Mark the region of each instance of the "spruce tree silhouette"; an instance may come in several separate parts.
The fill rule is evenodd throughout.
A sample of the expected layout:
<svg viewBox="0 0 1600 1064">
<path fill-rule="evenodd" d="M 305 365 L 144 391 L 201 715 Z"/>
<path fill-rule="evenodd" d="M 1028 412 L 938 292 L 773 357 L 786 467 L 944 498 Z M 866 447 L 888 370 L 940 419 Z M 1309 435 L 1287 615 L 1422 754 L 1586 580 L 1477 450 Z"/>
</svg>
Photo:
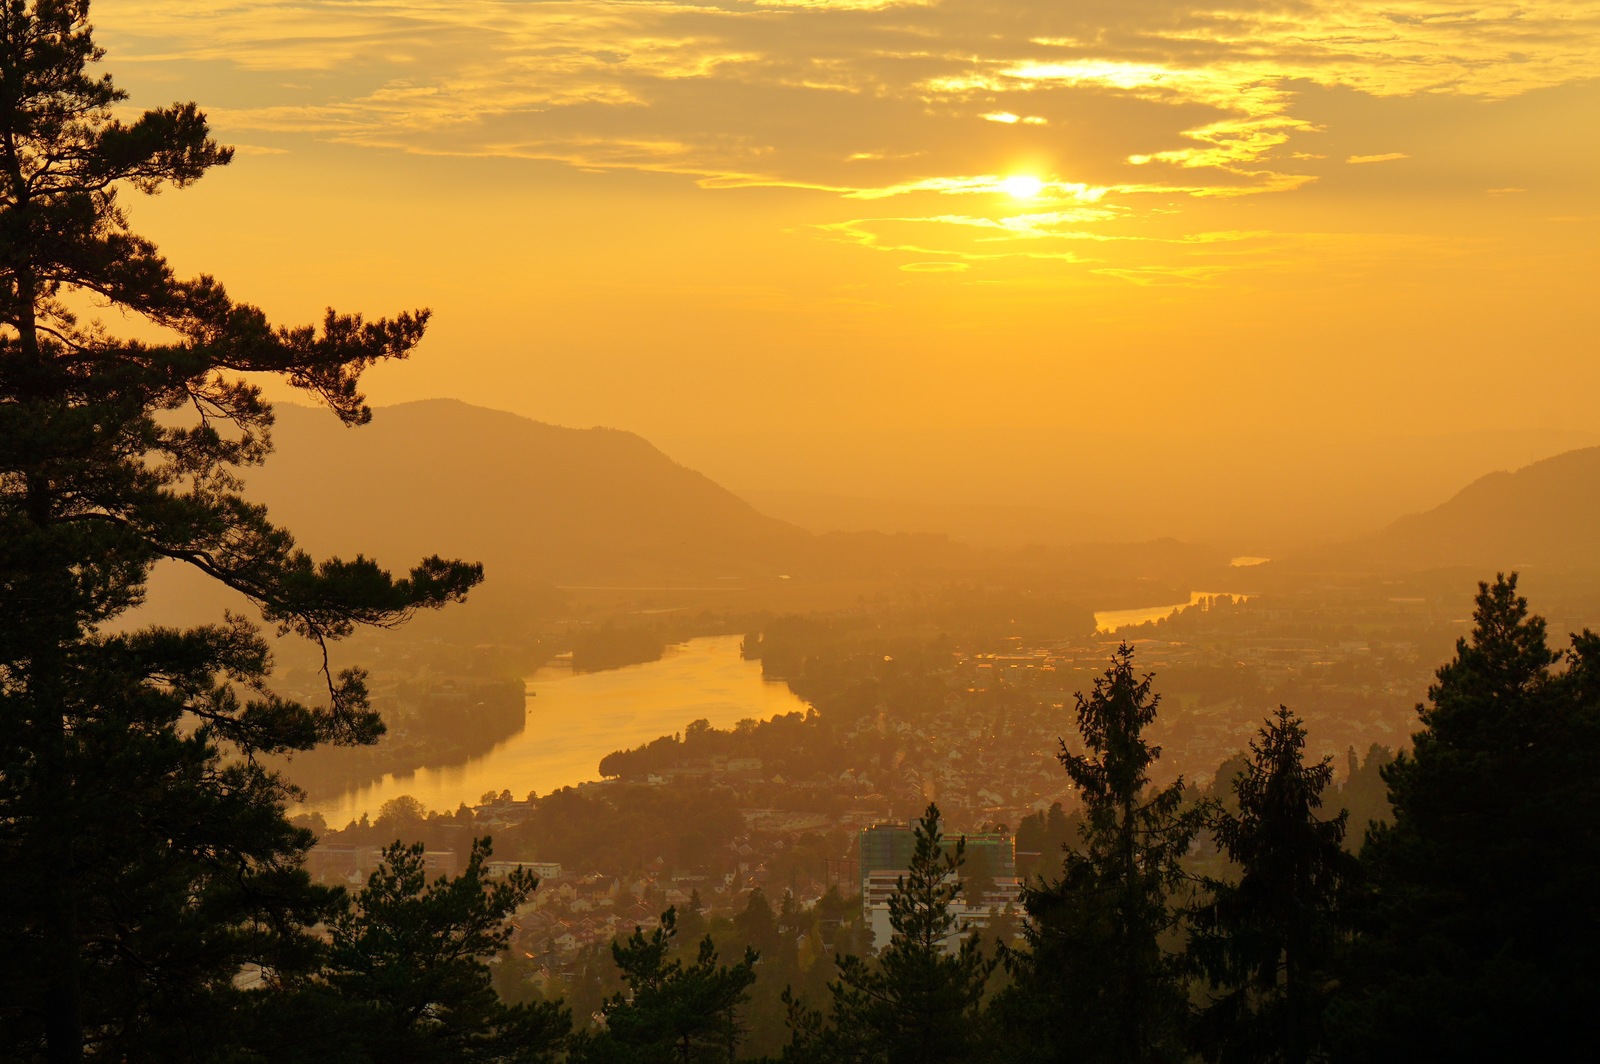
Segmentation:
<svg viewBox="0 0 1600 1064">
<path fill-rule="evenodd" d="M 1210 810 L 1208 820 L 1219 847 L 1238 869 L 1238 880 L 1206 882 L 1212 897 L 1193 912 L 1189 952 L 1214 994 L 1197 1025 L 1198 1045 L 1208 1060 L 1303 1062 L 1321 1058 L 1325 1050 L 1320 1018 L 1329 993 L 1328 963 L 1342 932 L 1342 900 L 1356 862 L 1342 847 L 1348 813 L 1321 817 L 1322 795 L 1332 782 L 1332 757 L 1311 765 L 1304 764 L 1305 728 L 1299 719 L 1281 706 L 1250 743 L 1251 758 L 1231 783 L 1240 808 L 1237 816 L 1218 805 Z"/>
<path fill-rule="evenodd" d="M 1586 1042 L 1600 985 L 1593 958 L 1600 953 L 1600 920 L 1595 919 L 1594 892 L 1600 873 L 1600 635 L 1574 635 L 1569 652 L 1549 648 L 1543 619 L 1530 615 L 1514 574 L 1479 585 L 1472 633 L 1457 642 L 1455 659 L 1439 669 L 1411 749 L 1383 770 L 1395 819 L 1370 831 L 1360 856 L 1369 884 L 1356 940 L 1339 972 L 1342 992 L 1329 1011 L 1330 1034 L 1340 1060 L 1491 1059 L 1547 1055 Z"/>
<path fill-rule="evenodd" d="M 873 960 L 847 954 L 838 959 L 838 980 L 830 985 L 833 1013 L 827 1018 L 788 995 L 792 1041 L 783 1059 L 812 1064 L 859 1062 L 866 1064 L 927 1064 L 982 1060 L 989 1049 L 981 999 L 995 963 L 984 956 L 979 935 L 969 935 L 954 946 L 961 929 L 951 906 L 963 889 L 960 874 L 965 855 L 964 838 L 945 847 L 937 805 L 930 804 L 916 825 L 914 850 L 909 867 L 889 899 L 889 918 L 893 934 Z"/>
<path fill-rule="evenodd" d="M 604 1002 L 605 1029 L 595 1032 L 581 1032 L 572 1038 L 570 1059 L 577 1064 L 631 1064 L 635 1062 L 729 1064 L 738 1058 L 738 1045 L 742 1030 L 736 1010 L 747 1000 L 759 954 L 747 947 L 741 960 L 731 966 L 720 964 L 710 934 L 702 939 L 692 963 L 670 957 L 676 930 L 676 911 L 671 907 L 662 914 L 661 925 L 647 935 L 637 926 L 630 937 L 612 942 L 611 951 L 627 989 Z"/>
<path fill-rule="evenodd" d="M 1150 783 L 1150 769 L 1161 753 L 1143 734 L 1155 719 L 1160 697 L 1152 691 L 1152 676 L 1135 673 L 1132 648 L 1123 643 L 1089 695 L 1077 695 L 1076 722 L 1086 753 L 1075 755 L 1063 740 L 1059 759 L 1082 797 L 1084 817 L 1077 844 L 1069 845 L 1060 879 L 1026 885 L 1022 899 L 1029 919 L 1024 928 L 1025 951 L 1007 953 L 1015 983 L 997 1001 L 1000 1025 L 1018 1041 L 1018 1059 L 1114 1061 L 1128 1064 L 1181 1059 L 1187 1013 L 1179 961 L 1163 947 L 1162 937 L 1177 922 L 1171 898 L 1187 879 L 1178 864 L 1200 827 L 1200 811 L 1182 809 L 1183 780 L 1156 790 Z"/>
<path fill-rule="evenodd" d="M 521 868 L 503 877 L 492 877 L 485 866 L 492 852 L 489 838 L 475 840 L 462 873 L 427 880 L 423 845 L 392 844 L 347 911 L 338 914 L 329 925 L 330 946 L 324 971 L 304 989 L 299 1007 L 319 1004 L 327 1023 L 320 1029 L 278 1027 L 269 1059 L 313 1062 L 345 1057 L 353 1061 L 405 1061 L 417 1064 L 539 1064 L 556 1059 L 570 1028 L 570 1014 L 558 1003 L 541 1002 L 508 1006 L 497 996 L 486 961 L 505 949 L 512 938 L 511 918 L 539 885 L 536 877 Z"/>
</svg>

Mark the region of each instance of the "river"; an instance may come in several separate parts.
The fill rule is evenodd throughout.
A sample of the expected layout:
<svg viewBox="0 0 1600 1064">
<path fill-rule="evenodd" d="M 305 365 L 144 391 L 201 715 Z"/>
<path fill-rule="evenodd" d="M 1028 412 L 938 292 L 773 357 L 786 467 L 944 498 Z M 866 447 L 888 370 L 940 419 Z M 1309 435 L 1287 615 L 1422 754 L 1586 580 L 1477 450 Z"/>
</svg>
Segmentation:
<svg viewBox="0 0 1600 1064">
<path fill-rule="evenodd" d="M 739 635 L 700 638 L 669 647 L 657 662 L 589 673 L 574 673 L 564 665 L 542 668 L 528 679 L 527 716 L 523 731 L 467 764 L 387 776 L 336 798 L 305 804 L 303 811 L 321 813 L 330 827 L 340 827 L 364 813 L 375 817 L 384 801 L 408 794 L 430 809 L 452 811 L 462 803 L 475 805 L 486 792 L 508 790 L 517 798 L 597 779 L 599 760 L 614 750 L 639 746 L 702 718 L 723 729 L 745 718 L 767 719 L 775 715 L 809 708 L 784 683 L 763 681 L 759 662 L 742 660 Z M 1194 592 L 1187 603 L 1095 612 L 1096 629 L 1105 632 L 1167 616 L 1174 610 L 1220 593 Z"/>
<path fill-rule="evenodd" d="M 591 673 L 574 673 L 562 666 L 543 667 L 528 679 L 527 720 L 523 731 L 479 758 L 462 765 L 387 777 L 338 798 L 307 804 L 304 811 L 321 813 L 330 827 L 340 827 L 365 812 L 375 817 L 383 802 L 403 794 L 417 798 L 426 808 L 453 811 L 462 803 L 476 804 L 485 792 L 509 789 L 517 799 L 598 778 L 598 763 L 606 754 L 683 730 L 688 723 L 702 718 L 724 729 L 746 718 L 767 719 L 775 715 L 809 708 L 784 683 L 763 681 L 759 662 L 740 658 L 740 636 L 715 636 L 669 647 L 657 662 Z"/>
<path fill-rule="evenodd" d="M 1155 606 L 1118 610 L 1097 611 L 1094 615 L 1096 630 L 1103 633 L 1113 633 L 1123 627 L 1137 625 L 1170 616 L 1173 611 L 1198 604 L 1204 599 L 1230 595 L 1236 600 L 1247 600 L 1253 595 L 1227 592 L 1197 592 L 1192 592 L 1188 602 Z"/>
</svg>

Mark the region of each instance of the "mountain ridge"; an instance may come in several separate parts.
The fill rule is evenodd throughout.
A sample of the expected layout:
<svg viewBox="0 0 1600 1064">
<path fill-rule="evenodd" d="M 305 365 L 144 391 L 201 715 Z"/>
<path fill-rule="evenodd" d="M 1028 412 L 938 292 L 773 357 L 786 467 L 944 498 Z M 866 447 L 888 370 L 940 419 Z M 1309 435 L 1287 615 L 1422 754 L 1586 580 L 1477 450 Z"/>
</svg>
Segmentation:
<svg viewBox="0 0 1600 1064">
<path fill-rule="evenodd" d="M 1325 554 L 1325 560 L 1382 569 L 1431 569 L 1465 566 L 1484 572 L 1531 568 L 1570 569 L 1600 568 L 1600 446 L 1570 450 L 1512 470 L 1497 470 L 1474 479 L 1441 504 L 1429 510 L 1403 516 L 1376 533 L 1349 542 Z"/>
<path fill-rule="evenodd" d="M 246 495 L 267 505 L 275 520 L 294 531 L 313 554 L 364 552 L 389 565 L 409 565 L 416 557 L 435 553 L 483 560 L 488 570 L 554 583 L 602 579 L 704 579 L 762 572 L 803 551 L 810 534 L 763 514 L 707 477 L 678 463 L 636 433 L 610 428 L 573 429 L 448 399 L 429 399 L 375 409 L 372 423 L 351 432 L 321 410 L 279 403 L 274 452 L 264 466 L 246 472 Z"/>
</svg>

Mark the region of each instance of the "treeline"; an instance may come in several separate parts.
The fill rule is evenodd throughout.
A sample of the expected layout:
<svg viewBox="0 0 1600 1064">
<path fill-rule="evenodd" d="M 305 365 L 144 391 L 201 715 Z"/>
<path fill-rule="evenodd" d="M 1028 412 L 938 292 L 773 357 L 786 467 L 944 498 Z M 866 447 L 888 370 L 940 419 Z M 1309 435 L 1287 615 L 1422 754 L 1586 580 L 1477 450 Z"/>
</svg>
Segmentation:
<svg viewBox="0 0 1600 1064">
<path fill-rule="evenodd" d="M 601 776 L 635 780 L 666 772 L 696 761 L 705 762 L 712 758 L 761 760 L 763 775 L 778 773 L 794 780 L 847 763 L 831 731 L 818 727 L 815 711 L 805 714 L 794 712 L 778 715 L 765 722 L 746 719 L 730 729 L 715 729 L 704 718 L 690 723 L 681 734 L 664 736 L 631 750 L 611 752 L 598 763 Z"/>
<path fill-rule="evenodd" d="M 726 844 L 745 830 L 734 793 L 723 786 L 702 785 L 666 788 L 622 787 L 593 796 L 566 787 L 541 797 L 530 797 L 519 823 L 499 831 L 496 845 L 502 856 L 522 860 L 560 863 L 565 867 L 635 875 L 654 868 L 721 874 L 730 869 L 733 857 Z M 397 839 L 424 843 L 431 849 L 465 849 L 475 825 L 472 811 L 464 807 L 454 813 L 428 813 L 413 797 L 402 796 L 385 803 L 374 820 L 363 819 L 322 835 L 323 842 L 360 845 L 382 845 Z"/>
<path fill-rule="evenodd" d="M 1346 753 L 1344 778 L 1323 796 L 1323 805 L 1330 809 L 1341 808 L 1347 813 L 1349 826 L 1342 845 L 1352 852 L 1358 852 L 1365 839 L 1365 826 L 1392 818 L 1383 772 L 1396 758 L 1394 749 L 1374 742 L 1362 757 L 1352 748 Z M 1048 808 L 1023 816 L 1014 834 L 1017 874 L 1022 879 L 1053 874 L 1060 862 L 1059 855 L 1074 845 L 1085 825 L 1085 811 L 1079 807 L 1067 812 L 1059 801 Z M 1232 812 L 1238 812 L 1238 798 L 1233 789 L 1233 781 L 1242 772 L 1248 771 L 1249 757 L 1241 755 L 1223 762 L 1210 786 L 1185 788 L 1185 805 L 1214 805 Z M 1206 844 L 1188 854 L 1188 867 L 1204 867 L 1214 849 Z"/>
<path fill-rule="evenodd" d="M 609 617 L 598 622 L 569 623 L 562 631 L 544 633 L 546 644 L 570 651 L 570 665 L 574 672 L 594 672 L 659 661 L 669 646 L 702 637 L 736 634 L 752 619 L 749 615 L 730 616 L 703 610 L 694 614 L 670 613 L 645 617 Z"/>
<path fill-rule="evenodd" d="M 836 775 L 846 767 L 878 763 L 904 755 L 905 738 L 858 734 L 863 721 L 885 715 L 894 720 L 920 720 L 931 706 L 942 706 L 947 699 L 953 658 L 950 640 L 918 625 L 882 629 L 865 614 L 836 617 L 782 617 L 767 621 L 762 631 L 746 635 L 741 646 L 744 658 L 761 660 L 765 679 L 784 680 L 796 695 L 816 707 L 810 712 L 778 715 L 767 721 L 745 720 L 730 729 L 715 729 L 703 720 L 690 723 L 681 734 L 664 736 L 629 750 L 614 751 L 600 761 L 602 776 L 636 781 L 714 757 L 760 759 L 762 776 L 780 775 L 791 781 Z"/>
<path fill-rule="evenodd" d="M 567 636 L 571 646 L 571 666 L 574 672 L 593 672 L 658 661 L 669 643 L 669 634 L 657 625 L 619 625 L 608 622 L 594 628 L 574 631 Z"/>
<path fill-rule="evenodd" d="M 902 753 L 905 740 L 894 737 L 868 737 L 857 734 L 862 721 L 885 715 L 896 720 L 921 719 L 929 707 L 945 704 L 953 656 L 948 638 L 923 634 L 873 632 L 875 638 L 864 644 L 860 636 L 872 626 L 862 618 L 818 618 L 786 617 L 770 621 L 763 632 L 746 635 L 742 645 L 745 658 L 762 660 L 765 678 L 785 680 L 796 695 L 818 707 L 804 714 L 789 712 L 766 721 L 744 720 L 731 729 L 715 729 L 704 720 L 693 722 L 680 734 L 661 737 L 633 749 L 614 751 L 600 761 L 600 774 L 632 781 L 714 757 L 760 759 L 764 777 L 780 774 L 791 781 L 838 773 L 843 767 L 875 763 Z"/>
<path fill-rule="evenodd" d="M 689 1026 L 688 1032 L 679 1028 L 675 1037 L 702 1038 L 717 1030 L 725 1041 L 731 1030 L 738 1059 L 776 1059 L 789 1041 L 789 1001 L 823 1002 L 836 971 L 834 956 L 864 955 L 871 946 L 858 897 L 846 898 L 830 888 L 812 907 L 801 907 L 789 891 L 773 899 L 757 887 L 737 912 L 714 914 L 705 911 L 698 893 L 662 921 L 667 960 L 693 966 L 708 942 L 718 956 L 736 960 L 751 950 L 757 958 L 749 979 L 721 1013 L 702 1002 L 665 1025 L 653 1020 L 632 1024 L 637 1031 L 655 1027 L 658 1034 L 676 1024 Z M 566 972 L 547 983 L 543 997 L 562 1000 L 570 1009 L 580 1030 L 599 1027 L 596 1018 L 618 1011 L 610 1000 L 627 985 L 611 946 L 586 948 Z M 527 1000 L 540 1000 L 529 982 L 503 978 L 497 983 L 512 993 L 522 992 Z M 657 1001 L 669 1007 L 683 1005 L 683 988 L 666 985 Z M 519 965 L 514 957 L 501 967 Z"/>
<path fill-rule="evenodd" d="M 403 774 L 420 768 L 457 766 L 489 752 L 498 744 L 521 733 L 526 723 L 526 687 L 520 679 L 486 680 L 457 680 L 446 681 L 420 680 L 397 683 L 384 697 L 372 699 L 388 730 L 382 741 L 368 746 L 323 746 L 270 764 L 292 772 L 296 782 L 313 800 L 342 792 L 388 774 Z"/>
<path fill-rule="evenodd" d="M 894 601 L 877 603 L 871 608 L 827 616 L 789 615 L 766 619 L 759 630 L 747 635 L 743 649 L 746 658 L 761 661 L 765 678 L 788 680 L 792 686 L 824 659 L 835 660 L 849 656 L 868 640 L 892 654 L 935 646 L 947 650 L 955 638 L 970 644 L 990 644 L 1014 638 L 1042 642 L 1089 636 L 1095 629 L 1093 611 L 1085 605 L 1081 594 L 1036 593 L 1029 590 L 957 584 L 923 592 L 907 591 Z M 796 692 L 809 700 L 810 696 L 796 687 Z"/>
</svg>

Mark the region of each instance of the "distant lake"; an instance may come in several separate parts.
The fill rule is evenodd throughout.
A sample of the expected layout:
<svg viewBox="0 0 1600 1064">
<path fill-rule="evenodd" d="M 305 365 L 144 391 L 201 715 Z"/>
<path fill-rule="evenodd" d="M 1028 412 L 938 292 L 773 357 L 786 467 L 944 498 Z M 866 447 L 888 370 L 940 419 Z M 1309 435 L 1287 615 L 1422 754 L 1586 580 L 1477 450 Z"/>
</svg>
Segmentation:
<svg viewBox="0 0 1600 1064">
<path fill-rule="evenodd" d="M 1141 624 L 1170 616 L 1174 610 L 1198 604 L 1204 599 L 1230 595 L 1237 600 L 1246 600 L 1254 596 L 1247 594 L 1224 592 L 1197 592 L 1192 593 L 1187 602 L 1120 610 L 1097 611 L 1094 615 L 1097 632 L 1114 632 L 1119 628 Z"/>
<path fill-rule="evenodd" d="M 576 675 L 564 666 L 543 668 L 529 678 L 525 730 L 480 758 L 459 766 L 420 770 L 406 776 L 390 776 L 335 799 L 306 804 L 303 810 L 321 812 L 330 827 L 339 828 L 366 812 L 373 817 L 385 801 L 404 794 L 417 798 L 426 808 L 453 811 L 462 803 L 477 804 L 483 793 L 508 789 L 518 799 L 599 778 L 598 761 L 613 750 L 635 747 L 666 734 L 681 732 L 688 723 L 702 718 L 723 729 L 745 718 L 760 719 L 809 708 L 784 683 L 763 681 L 759 662 L 740 658 L 740 636 L 716 636 L 668 647 L 661 661 Z"/>
</svg>

